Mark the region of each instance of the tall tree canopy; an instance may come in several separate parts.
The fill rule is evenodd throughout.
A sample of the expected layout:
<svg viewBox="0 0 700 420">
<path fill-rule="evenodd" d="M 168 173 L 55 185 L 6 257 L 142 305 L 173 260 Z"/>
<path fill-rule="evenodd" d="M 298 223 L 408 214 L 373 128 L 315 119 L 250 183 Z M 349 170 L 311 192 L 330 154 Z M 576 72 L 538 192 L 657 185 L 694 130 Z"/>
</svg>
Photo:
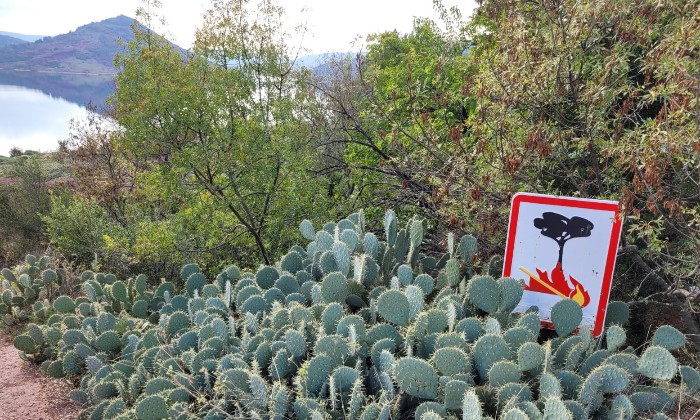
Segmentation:
<svg viewBox="0 0 700 420">
<path fill-rule="evenodd" d="M 151 163 L 150 180 L 145 187 L 153 196 L 170 203 L 174 212 L 190 211 L 202 219 L 219 220 L 228 240 L 236 238 L 236 246 L 245 249 L 246 237 L 249 244 L 247 249 L 256 251 L 267 264 L 271 261 L 271 253 L 289 243 L 296 222 L 328 207 L 318 202 L 325 196 L 315 194 L 318 184 L 308 170 L 313 163 L 308 124 L 298 110 L 305 100 L 304 89 L 296 88 L 296 77 L 282 25 L 282 9 L 267 0 L 254 5 L 242 0 L 216 0 L 206 14 L 203 25 L 197 32 L 193 50 L 185 54 L 154 33 L 137 28 L 135 38 L 115 60 L 120 70 L 113 102 L 116 119 L 125 129 L 120 145 L 137 160 Z"/>
</svg>

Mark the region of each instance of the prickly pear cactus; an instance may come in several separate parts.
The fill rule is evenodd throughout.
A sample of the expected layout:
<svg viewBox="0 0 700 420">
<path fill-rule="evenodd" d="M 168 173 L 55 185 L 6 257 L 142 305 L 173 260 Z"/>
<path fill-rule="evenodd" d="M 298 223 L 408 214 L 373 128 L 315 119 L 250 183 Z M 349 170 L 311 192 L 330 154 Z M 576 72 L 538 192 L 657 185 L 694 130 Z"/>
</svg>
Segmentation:
<svg viewBox="0 0 700 420">
<path fill-rule="evenodd" d="M 54 294 L 64 275 L 48 266 L 49 261 L 29 257 L 23 269 L 1 270 L 0 311 L 5 315 L 20 313 L 35 320 L 13 342 L 23 358 L 39 364 L 50 376 L 69 376 L 80 385 L 70 396 L 85 409 L 80 418 L 148 419 L 235 418 L 373 419 L 410 418 L 423 419 L 631 418 L 662 413 L 700 390 L 700 373 L 692 366 L 679 366 L 673 354 L 686 344 L 685 336 L 673 327 L 660 327 L 642 349 L 625 348 L 629 310 L 623 302 L 612 302 L 604 338 L 593 337 L 581 324 L 581 308 L 574 301 L 562 300 L 553 307 L 551 317 L 558 336 L 548 340 L 541 335 L 538 312 L 513 313 L 524 291 L 520 280 L 495 277 L 497 262 L 487 275 L 474 276 L 478 261 L 475 238 L 448 236 L 446 254 L 428 257 L 422 248 L 427 224 L 415 217 L 402 224 L 391 210 L 383 218 L 384 232 L 368 232 L 363 211 L 317 228 L 308 220 L 299 225 L 307 247 L 294 246 L 277 262 L 246 273 L 231 265 L 210 279 L 196 264 L 185 264 L 178 277 L 152 287 L 144 276 L 128 279 L 90 271 L 81 274 L 76 296 Z"/>
</svg>

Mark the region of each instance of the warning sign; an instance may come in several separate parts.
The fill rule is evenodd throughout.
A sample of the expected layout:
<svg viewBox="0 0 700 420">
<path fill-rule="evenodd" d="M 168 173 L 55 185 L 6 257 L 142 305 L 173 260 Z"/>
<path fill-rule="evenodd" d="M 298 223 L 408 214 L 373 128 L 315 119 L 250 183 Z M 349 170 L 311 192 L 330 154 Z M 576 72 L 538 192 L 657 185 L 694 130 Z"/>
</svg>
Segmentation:
<svg viewBox="0 0 700 420">
<path fill-rule="evenodd" d="M 539 308 L 540 318 L 546 322 L 550 321 L 551 307 L 562 298 L 569 298 L 581 305 L 583 312 L 582 324 L 592 329 L 595 336 L 599 335 L 603 329 L 622 224 L 617 202 L 552 196 L 526 193 L 519 193 L 513 196 L 504 261 L 503 276 L 521 279 L 525 282 L 525 291 L 516 311 L 523 312 L 534 305 Z"/>
</svg>

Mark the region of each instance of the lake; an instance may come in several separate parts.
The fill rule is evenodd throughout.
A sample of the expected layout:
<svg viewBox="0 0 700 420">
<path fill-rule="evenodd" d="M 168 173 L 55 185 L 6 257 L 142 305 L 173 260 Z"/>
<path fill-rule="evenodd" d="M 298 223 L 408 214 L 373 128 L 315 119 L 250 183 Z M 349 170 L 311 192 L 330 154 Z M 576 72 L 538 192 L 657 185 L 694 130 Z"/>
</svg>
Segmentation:
<svg viewBox="0 0 700 420">
<path fill-rule="evenodd" d="M 100 108 L 105 104 L 108 96 L 113 92 L 114 84 L 112 76 L 103 76 L 64 74 L 53 74 L 0 70 L 0 155 L 8 156 L 12 147 L 28 150 L 48 151 L 58 149 L 58 141 L 67 139 L 69 135 L 71 118 L 82 118 L 87 115 L 86 104 L 91 103 Z"/>
<path fill-rule="evenodd" d="M 9 156 L 10 149 L 14 147 L 24 150 L 48 151 L 57 149 L 59 140 L 64 140 L 68 138 L 71 118 L 83 118 L 87 115 L 87 111 L 84 107 L 61 98 L 49 95 L 41 91 L 20 86 L 0 85 L 0 155 Z"/>
</svg>

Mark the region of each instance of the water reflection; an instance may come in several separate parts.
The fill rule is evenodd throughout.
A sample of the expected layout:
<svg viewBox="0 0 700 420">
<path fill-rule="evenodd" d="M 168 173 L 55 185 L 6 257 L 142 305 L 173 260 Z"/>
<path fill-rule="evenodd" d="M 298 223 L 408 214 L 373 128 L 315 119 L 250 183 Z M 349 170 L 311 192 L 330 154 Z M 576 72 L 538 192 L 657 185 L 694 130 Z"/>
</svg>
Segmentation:
<svg viewBox="0 0 700 420">
<path fill-rule="evenodd" d="M 113 75 L 97 75 L 4 70 L 0 70 L 0 155 L 8 156 L 11 147 L 17 147 L 23 150 L 37 150 L 44 151 L 55 150 L 58 146 L 58 141 L 67 139 L 69 135 L 70 119 L 76 117 L 84 117 L 87 113 L 85 106 L 90 102 L 99 110 L 104 107 L 108 97 L 114 90 Z"/>
<path fill-rule="evenodd" d="M 100 75 L 35 71 L 0 70 L 0 85 L 22 86 L 27 88 L 39 90 L 53 97 L 58 97 L 82 106 L 92 103 L 99 108 L 105 104 L 109 95 L 114 91 L 113 75 Z"/>
<path fill-rule="evenodd" d="M 84 118 L 87 114 L 87 110 L 83 107 L 58 97 L 54 97 L 35 89 L 30 89 L 22 86 L 0 85 L 0 155 L 8 156 L 11 148 L 16 147 L 22 150 L 30 150 L 47 151 L 57 149 L 59 140 L 64 140 L 68 138 L 71 118 Z"/>
</svg>

